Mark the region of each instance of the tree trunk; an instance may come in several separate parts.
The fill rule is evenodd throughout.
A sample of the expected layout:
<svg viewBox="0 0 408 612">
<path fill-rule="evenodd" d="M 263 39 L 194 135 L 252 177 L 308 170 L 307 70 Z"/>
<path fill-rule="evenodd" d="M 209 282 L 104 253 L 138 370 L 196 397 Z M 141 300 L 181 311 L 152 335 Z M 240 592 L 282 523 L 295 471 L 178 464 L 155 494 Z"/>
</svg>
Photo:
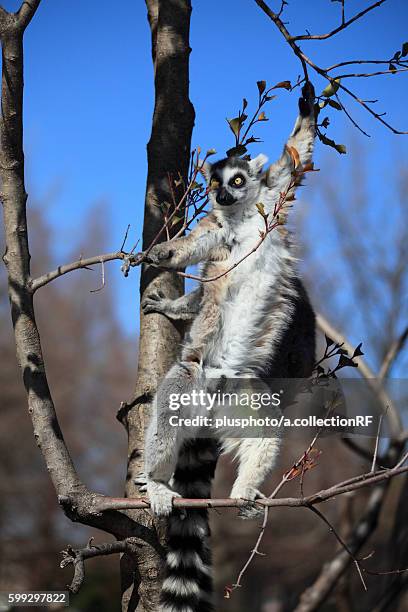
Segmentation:
<svg viewBox="0 0 408 612">
<path fill-rule="evenodd" d="M 152 39 L 152 54 L 155 82 L 155 104 L 150 141 L 147 147 L 148 167 L 143 234 L 143 249 L 147 247 L 161 228 L 163 221 L 159 205 L 166 201 L 171 202 L 168 181 L 168 175 L 186 177 L 188 171 L 192 130 L 194 125 L 194 109 L 189 99 L 189 36 L 191 5 L 190 0 L 146 0 Z M 128 497 L 140 496 L 133 480 L 143 467 L 144 430 L 147 423 L 158 381 L 163 377 L 176 357 L 181 338 L 180 328 L 160 314 L 150 314 L 145 317 L 141 312 L 139 354 L 137 381 L 133 400 L 121 415 L 121 419 L 128 431 L 128 469 L 126 491 Z M 160 591 L 160 575 L 162 560 L 159 547 L 138 544 L 133 555 L 125 555 L 122 559 L 122 610 L 128 612 L 135 609 L 146 612 L 157 610 Z M 184 288 L 182 278 L 171 272 L 160 271 L 144 266 L 141 275 L 140 294 L 142 298 L 146 290 L 161 289 L 167 297 L 176 298 L 182 294 Z M 160 542 L 164 543 L 164 521 L 153 521 L 150 513 L 143 511 L 134 511 L 135 520 L 156 531 Z"/>
</svg>

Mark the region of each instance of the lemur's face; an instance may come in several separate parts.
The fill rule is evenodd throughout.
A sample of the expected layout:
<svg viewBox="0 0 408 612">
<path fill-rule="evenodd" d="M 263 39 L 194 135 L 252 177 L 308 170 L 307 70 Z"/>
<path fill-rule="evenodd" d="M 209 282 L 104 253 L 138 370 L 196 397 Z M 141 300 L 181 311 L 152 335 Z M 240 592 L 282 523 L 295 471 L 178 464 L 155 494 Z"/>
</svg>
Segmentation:
<svg viewBox="0 0 408 612">
<path fill-rule="evenodd" d="M 214 208 L 219 209 L 224 209 L 228 207 L 242 206 L 248 203 L 253 204 L 259 193 L 261 185 L 261 178 L 262 166 L 268 159 L 263 155 L 259 155 L 257 158 L 247 161 L 240 158 L 227 158 L 219 161 L 212 165 L 206 164 L 204 171 L 205 177 L 209 186 L 209 192 Z"/>
</svg>

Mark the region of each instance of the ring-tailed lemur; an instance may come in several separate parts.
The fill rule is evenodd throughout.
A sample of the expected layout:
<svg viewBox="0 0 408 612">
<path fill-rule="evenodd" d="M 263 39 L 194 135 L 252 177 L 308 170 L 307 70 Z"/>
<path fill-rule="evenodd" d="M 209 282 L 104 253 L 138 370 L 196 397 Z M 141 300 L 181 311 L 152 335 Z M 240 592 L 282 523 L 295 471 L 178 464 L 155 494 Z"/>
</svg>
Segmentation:
<svg viewBox="0 0 408 612">
<path fill-rule="evenodd" d="M 176 496 L 208 498 L 217 456 L 217 443 L 206 439 L 187 440 L 181 428 L 169 426 L 168 398 L 171 393 L 187 393 L 197 386 L 204 384 L 208 376 L 292 377 L 300 378 L 310 376 L 314 361 L 314 315 L 298 275 L 288 236 L 274 230 L 265 238 L 260 247 L 231 271 L 216 280 L 204 283 L 190 294 L 173 301 L 160 294 L 147 295 L 142 304 L 144 313 L 158 312 L 174 319 L 192 320 L 180 361 L 173 366 L 161 384 L 155 399 L 155 409 L 146 435 L 145 454 L 145 472 L 152 511 L 158 515 L 170 515 L 167 563 L 162 595 L 162 610 L 166 612 L 191 612 L 212 610 L 209 592 L 211 588 L 209 552 L 206 541 L 208 534 L 207 511 L 198 509 L 172 512 L 172 501 Z M 264 172 L 263 167 L 268 159 L 262 154 L 250 161 L 231 157 L 203 167 L 203 173 L 210 188 L 212 211 L 186 236 L 155 245 L 146 258 L 147 263 L 172 269 L 203 263 L 202 277 L 220 276 L 253 249 L 265 224 L 255 204 L 262 202 L 266 212 L 270 212 L 293 178 L 293 156 L 289 147 L 295 147 L 302 165 L 311 163 L 315 131 L 314 94 L 313 85 L 306 83 L 299 101 L 300 114 L 280 159 Z M 274 464 L 279 448 L 279 438 L 223 440 L 223 450 L 236 448 L 239 461 L 238 473 L 230 497 L 254 500 L 260 496 L 259 487 Z M 253 506 L 242 514 L 253 516 Z"/>
</svg>

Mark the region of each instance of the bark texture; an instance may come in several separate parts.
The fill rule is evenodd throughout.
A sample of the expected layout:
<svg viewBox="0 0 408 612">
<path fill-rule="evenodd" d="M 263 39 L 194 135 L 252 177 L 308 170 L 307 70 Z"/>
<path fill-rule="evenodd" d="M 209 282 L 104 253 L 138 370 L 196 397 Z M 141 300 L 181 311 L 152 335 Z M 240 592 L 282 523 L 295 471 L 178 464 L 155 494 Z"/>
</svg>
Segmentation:
<svg viewBox="0 0 408 612">
<path fill-rule="evenodd" d="M 155 103 L 150 141 L 147 146 L 148 166 L 143 233 L 143 248 L 147 247 L 160 230 L 163 220 L 159 206 L 161 202 L 171 202 L 168 177 L 187 176 L 190 156 L 191 136 L 194 123 L 194 110 L 189 98 L 189 36 L 191 5 L 190 0 L 146 0 L 152 43 L 152 57 L 154 68 Z M 139 493 L 133 482 L 134 477 L 143 467 L 144 432 L 151 408 L 151 403 L 158 383 L 176 358 L 181 336 L 181 329 L 162 315 L 152 313 L 144 317 L 141 312 L 138 372 L 134 397 L 127 410 L 122 411 L 121 418 L 128 431 L 128 469 L 126 489 L 126 497 L 138 497 Z M 157 610 L 160 587 L 161 556 L 151 545 L 144 544 L 137 549 L 134 559 L 127 555 L 122 558 L 122 582 L 123 596 L 122 609 L 127 611 L 135 609 L 134 604 L 138 601 L 137 610 L 152 611 Z M 160 271 L 144 266 L 142 270 L 140 291 L 142 299 L 145 290 L 160 289 L 171 299 L 182 295 L 184 287 L 182 279 L 173 273 Z M 149 512 L 139 511 L 133 515 L 137 521 L 158 534 L 159 540 L 163 543 L 165 522 L 153 521 Z M 134 596 L 137 588 L 139 597 Z"/>
</svg>

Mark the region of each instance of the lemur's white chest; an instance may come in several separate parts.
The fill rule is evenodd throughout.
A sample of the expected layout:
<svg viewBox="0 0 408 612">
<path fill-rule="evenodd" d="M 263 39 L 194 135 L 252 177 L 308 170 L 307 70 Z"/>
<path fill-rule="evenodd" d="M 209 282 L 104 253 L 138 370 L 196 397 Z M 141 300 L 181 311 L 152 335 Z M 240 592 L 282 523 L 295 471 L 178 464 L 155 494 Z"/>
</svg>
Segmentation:
<svg viewBox="0 0 408 612">
<path fill-rule="evenodd" d="M 222 366 L 234 368 L 240 363 L 254 337 L 262 333 L 263 322 L 267 320 L 266 313 L 274 306 L 274 295 L 278 277 L 281 271 L 280 263 L 288 254 L 280 239 L 279 235 L 273 230 L 259 246 L 260 233 L 264 228 L 264 222 L 259 213 L 246 218 L 227 220 L 227 243 L 230 248 L 229 267 L 240 262 L 238 266 L 228 274 L 226 299 L 221 305 L 221 329 L 212 351 L 212 358 Z M 256 247 L 255 251 L 250 253 Z"/>
</svg>

